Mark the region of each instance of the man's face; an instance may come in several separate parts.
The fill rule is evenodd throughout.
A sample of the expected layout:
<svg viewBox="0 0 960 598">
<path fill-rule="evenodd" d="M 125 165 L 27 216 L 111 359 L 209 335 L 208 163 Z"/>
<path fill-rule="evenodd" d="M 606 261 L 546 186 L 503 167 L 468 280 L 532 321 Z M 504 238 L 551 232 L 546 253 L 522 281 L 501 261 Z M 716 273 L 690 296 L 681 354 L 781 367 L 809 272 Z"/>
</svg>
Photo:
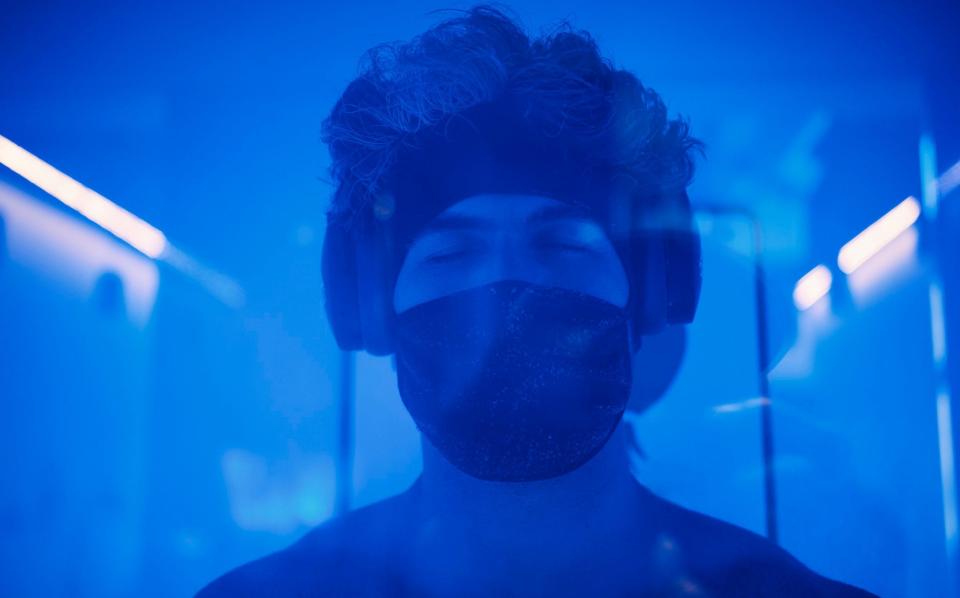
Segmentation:
<svg viewBox="0 0 960 598">
<path fill-rule="evenodd" d="M 602 227 L 578 208 L 548 197 L 518 194 L 483 194 L 468 197 L 449 207 L 432 220 L 415 239 L 406 254 L 395 284 L 393 303 L 398 314 L 418 305 L 457 292 L 500 281 L 518 281 L 579 291 L 621 307 L 627 305 L 629 285 L 623 265 Z"/>
<path fill-rule="evenodd" d="M 585 463 L 602 448 L 619 423 L 628 400 L 632 373 L 627 301 L 629 284 L 622 264 L 603 228 L 579 209 L 545 196 L 484 193 L 466 198 L 435 217 L 412 242 L 399 271 L 394 294 L 397 372 L 400 397 L 425 437 L 453 465 L 479 480 L 532 481 L 563 475 Z"/>
</svg>

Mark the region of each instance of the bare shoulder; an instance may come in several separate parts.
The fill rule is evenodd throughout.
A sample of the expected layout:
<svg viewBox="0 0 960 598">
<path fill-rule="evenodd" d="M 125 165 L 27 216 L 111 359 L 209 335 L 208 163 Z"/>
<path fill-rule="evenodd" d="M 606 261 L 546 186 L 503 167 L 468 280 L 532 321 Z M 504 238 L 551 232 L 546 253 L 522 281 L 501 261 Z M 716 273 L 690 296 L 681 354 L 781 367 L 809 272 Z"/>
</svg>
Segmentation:
<svg viewBox="0 0 960 598">
<path fill-rule="evenodd" d="M 391 539 L 397 532 L 396 523 L 406 504 L 405 495 L 399 495 L 333 519 L 311 530 L 291 546 L 235 568 L 208 584 L 196 595 L 200 598 L 280 596 L 379 595 L 397 583 L 392 578 L 390 551 Z"/>
<path fill-rule="evenodd" d="M 656 514 L 658 532 L 656 549 L 661 562 L 671 563 L 679 576 L 685 576 L 712 595 L 828 596 L 841 598 L 867 597 L 875 595 L 858 588 L 825 577 L 813 571 L 781 547 L 766 538 L 748 530 L 670 502 L 644 489 L 653 506 L 652 512 Z"/>
</svg>

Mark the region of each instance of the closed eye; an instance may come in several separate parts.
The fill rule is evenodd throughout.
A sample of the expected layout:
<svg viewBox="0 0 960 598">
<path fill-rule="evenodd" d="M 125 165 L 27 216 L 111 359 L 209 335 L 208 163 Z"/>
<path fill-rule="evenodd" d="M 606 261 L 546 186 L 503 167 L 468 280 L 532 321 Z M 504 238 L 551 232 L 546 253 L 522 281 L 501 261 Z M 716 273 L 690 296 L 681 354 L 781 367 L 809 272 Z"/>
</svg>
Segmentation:
<svg viewBox="0 0 960 598">
<path fill-rule="evenodd" d="M 580 244 L 571 242 L 555 241 L 542 243 L 541 246 L 549 248 L 553 248 L 576 251 L 587 251 L 591 248 L 582 244 Z"/>
<path fill-rule="evenodd" d="M 485 239 L 475 234 L 469 234 L 459 231 L 445 231 L 438 233 L 429 233 L 418 239 L 409 250 L 408 256 L 413 262 L 428 265 L 436 265 L 459 261 L 473 256 L 485 250 L 487 243 Z"/>
<path fill-rule="evenodd" d="M 423 257 L 423 261 L 427 263 L 442 263 L 454 261 L 465 258 L 475 252 L 473 248 L 467 247 L 455 248 L 439 250 L 431 253 Z"/>
<path fill-rule="evenodd" d="M 586 253 L 593 252 L 594 248 L 591 244 L 571 239 L 564 239 L 551 238 L 547 239 L 542 239 L 537 242 L 538 247 L 544 250 L 553 251 L 558 251 L 576 253 Z"/>
<path fill-rule="evenodd" d="M 539 227 L 533 236 L 534 243 L 538 249 L 546 251 L 568 253 L 595 253 L 602 247 L 602 240 L 606 238 L 599 226 L 589 221 L 565 219 Z"/>
</svg>

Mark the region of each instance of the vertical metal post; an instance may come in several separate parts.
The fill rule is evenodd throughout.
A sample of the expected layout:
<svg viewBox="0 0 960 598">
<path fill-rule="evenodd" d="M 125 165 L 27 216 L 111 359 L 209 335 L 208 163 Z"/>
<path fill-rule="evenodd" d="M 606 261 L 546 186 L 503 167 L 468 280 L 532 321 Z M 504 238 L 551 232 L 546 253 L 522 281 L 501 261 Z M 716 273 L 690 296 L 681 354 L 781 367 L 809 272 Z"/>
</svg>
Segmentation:
<svg viewBox="0 0 960 598">
<path fill-rule="evenodd" d="M 777 501 L 775 475 L 772 410 L 768 374 L 769 367 L 768 322 L 764 273 L 762 258 L 763 248 L 762 230 L 757 218 L 751 218 L 754 242 L 755 295 L 757 320 L 758 362 L 759 387 L 762 401 L 760 407 L 762 453 L 764 472 L 764 492 L 766 508 L 765 518 L 767 538 L 771 541 L 778 544 Z"/>
<path fill-rule="evenodd" d="M 761 225 L 755 215 L 745 209 L 726 206 L 717 206 L 699 205 L 697 211 L 714 215 L 721 214 L 729 215 L 734 214 L 744 217 L 750 224 L 753 237 L 754 289 L 756 305 L 758 359 L 757 368 L 760 399 L 761 449 L 762 453 L 766 535 L 771 542 L 779 543 L 775 470 L 775 451 L 773 435 L 773 421 L 768 372 L 770 363 L 768 317 L 765 278 L 763 263 L 763 242 Z"/>
</svg>

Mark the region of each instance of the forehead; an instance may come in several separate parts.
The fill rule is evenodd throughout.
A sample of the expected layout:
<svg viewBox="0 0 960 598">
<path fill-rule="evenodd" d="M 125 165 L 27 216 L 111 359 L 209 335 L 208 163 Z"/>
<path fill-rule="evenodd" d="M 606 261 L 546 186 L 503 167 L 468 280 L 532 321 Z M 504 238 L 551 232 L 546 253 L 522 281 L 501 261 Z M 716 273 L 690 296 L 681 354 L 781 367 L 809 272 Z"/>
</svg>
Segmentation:
<svg viewBox="0 0 960 598">
<path fill-rule="evenodd" d="M 505 228 L 549 221 L 564 220 L 590 220 L 589 215 L 585 208 L 561 201 L 547 196 L 526 194 L 479 194 L 465 198 L 450 206 L 427 223 L 424 233 L 440 230 L 482 228 Z"/>
</svg>

